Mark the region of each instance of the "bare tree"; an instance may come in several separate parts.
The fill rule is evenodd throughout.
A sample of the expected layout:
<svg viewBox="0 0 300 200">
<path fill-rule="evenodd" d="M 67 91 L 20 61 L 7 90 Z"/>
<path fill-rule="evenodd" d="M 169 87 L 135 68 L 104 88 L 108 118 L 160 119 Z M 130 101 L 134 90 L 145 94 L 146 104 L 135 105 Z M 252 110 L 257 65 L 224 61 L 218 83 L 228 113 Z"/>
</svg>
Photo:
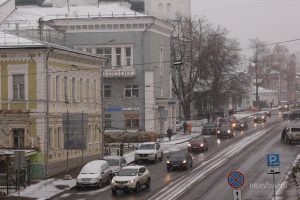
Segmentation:
<svg viewBox="0 0 300 200">
<path fill-rule="evenodd" d="M 211 105 L 217 108 L 220 104 L 220 97 L 224 92 L 229 84 L 228 77 L 227 75 L 234 70 L 234 66 L 239 62 L 239 45 L 237 41 L 228 39 L 226 30 L 220 27 L 214 27 L 204 19 L 195 19 L 189 20 L 179 17 L 177 21 L 174 24 L 174 31 L 172 35 L 171 46 L 174 60 L 178 60 L 178 56 L 183 64 L 175 67 L 178 79 L 173 78 L 174 90 L 175 94 L 178 98 L 181 105 L 186 119 L 190 118 L 190 107 L 193 100 L 195 100 L 194 96 L 195 88 L 202 90 L 209 90 L 208 94 L 210 95 Z"/>
</svg>

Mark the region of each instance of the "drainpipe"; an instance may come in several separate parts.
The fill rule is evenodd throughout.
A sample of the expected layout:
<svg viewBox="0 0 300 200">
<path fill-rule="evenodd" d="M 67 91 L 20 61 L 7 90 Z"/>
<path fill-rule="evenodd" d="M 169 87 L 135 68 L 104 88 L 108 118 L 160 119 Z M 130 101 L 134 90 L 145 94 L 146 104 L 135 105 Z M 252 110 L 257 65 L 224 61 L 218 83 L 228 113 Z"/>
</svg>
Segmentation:
<svg viewBox="0 0 300 200">
<path fill-rule="evenodd" d="M 141 43 L 142 47 L 141 51 L 142 61 L 143 71 L 142 75 L 144 86 L 143 84 L 143 88 L 145 88 L 145 66 L 144 49 L 145 47 L 144 42 L 145 42 L 144 40 L 145 34 L 154 24 L 154 19 L 152 16 L 152 23 L 143 31 L 141 39 Z M 145 133 L 146 133 L 145 126 L 146 122 L 145 115 L 146 104 L 145 106 L 145 95 L 146 91 L 144 89 L 144 97 L 143 102 L 144 108 L 142 109 L 144 120 L 144 125 L 143 123 Z"/>
</svg>

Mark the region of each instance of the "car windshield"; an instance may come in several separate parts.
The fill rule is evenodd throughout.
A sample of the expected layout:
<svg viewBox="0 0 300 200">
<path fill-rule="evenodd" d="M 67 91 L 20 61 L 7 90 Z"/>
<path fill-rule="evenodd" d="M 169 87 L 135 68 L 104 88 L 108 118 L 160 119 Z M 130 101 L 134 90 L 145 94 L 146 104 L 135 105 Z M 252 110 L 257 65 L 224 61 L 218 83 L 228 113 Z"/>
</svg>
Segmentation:
<svg viewBox="0 0 300 200">
<path fill-rule="evenodd" d="M 136 176 L 138 171 L 138 169 L 121 169 L 119 173 L 118 172 L 118 176 Z"/>
<path fill-rule="evenodd" d="M 141 144 L 141 147 L 140 145 L 139 150 L 151 150 L 155 149 L 155 144 Z"/>
<path fill-rule="evenodd" d="M 207 128 L 212 128 L 216 127 L 216 124 L 212 123 L 208 123 L 210 124 L 205 124 L 204 127 Z"/>
<path fill-rule="evenodd" d="M 111 166 L 119 166 L 120 164 L 120 163 L 119 159 L 105 159 L 109 164 Z"/>
<path fill-rule="evenodd" d="M 300 132 L 300 128 L 291 128 L 291 132 Z"/>
<path fill-rule="evenodd" d="M 85 167 L 81 170 L 80 174 L 95 174 L 99 173 L 100 170 L 98 168 L 90 167 Z"/>
<path fill-rule="evenodd" d="M 203 142 L 204 139 L 202 138 L 192 138 L 192 139 L 188 141 L 192 142 Z"/>
<path fill-rule="evenodd" d="M 185 158 L 185 152 L 183 151 L 177 151 L 179 152 L 174 152 L 170 154 L 169 158 Z"/>
</svg>

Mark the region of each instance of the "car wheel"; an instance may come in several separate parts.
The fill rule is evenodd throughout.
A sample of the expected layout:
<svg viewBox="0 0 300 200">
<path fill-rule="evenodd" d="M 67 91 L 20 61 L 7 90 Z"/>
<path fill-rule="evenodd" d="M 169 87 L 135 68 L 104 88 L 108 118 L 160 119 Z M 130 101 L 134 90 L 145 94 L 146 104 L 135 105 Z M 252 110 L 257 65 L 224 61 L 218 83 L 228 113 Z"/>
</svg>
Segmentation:
<svg viewBox="0 0 300 200">
<path fill-rule="evenodd" d="M 81 189 L 81 186 L 80 185 L 76 185 L 76 189 L 79 190 Z"/>
<path fill-rule="evenodd" d="M 140 190 L 140 186 L 139 182 L 136 183 L 135 191 L 137 194 Z"/>
<path fill-rule="evenodd" d="M 155 158 L 154 161 L 157 162 L 157 154 L 155 154 Z"/>
<path fill-rule="evenodd" d="M 117 194 L 116 190 L 112 189 L 111 192 L 112 192 L 112 196 L 118 195 Z"/>
<path fill-rule="evenodd" d="M 163 159 L 163 153 L 161 153 L 161 157 L 159 159 L 161 162 Z"/>
<path fill-rule="evenodd" d="M 146 188 L 149 189 L 150 189 L 151 184 L 151 180 L 152 179 L 148 178 L 146 184 Z"/>
<path fill-rule="evenodd" d="M 110 185 L 111 181 L 111 177 L 109 176 L 108 175 L 107 181 L 107 185 Z"/>
</svg>

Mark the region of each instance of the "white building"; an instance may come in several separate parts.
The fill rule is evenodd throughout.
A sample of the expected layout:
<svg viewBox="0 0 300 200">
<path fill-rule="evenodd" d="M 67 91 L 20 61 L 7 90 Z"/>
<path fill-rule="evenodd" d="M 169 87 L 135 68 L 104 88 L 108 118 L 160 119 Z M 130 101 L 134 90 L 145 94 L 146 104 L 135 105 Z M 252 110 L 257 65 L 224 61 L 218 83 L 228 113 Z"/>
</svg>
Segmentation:
<svg viewBox="0 0 300 200">
<path fill-rule="evenodd" d="M 152 16 L 154 16 L 161 19 L 169 19 L 173 20 L 176 19 L 176 13 L 181 14 L 185 17 L 190 18 L 191 16 L 191 0 L 145 0 L 145 14 Z"/>
</svg>

